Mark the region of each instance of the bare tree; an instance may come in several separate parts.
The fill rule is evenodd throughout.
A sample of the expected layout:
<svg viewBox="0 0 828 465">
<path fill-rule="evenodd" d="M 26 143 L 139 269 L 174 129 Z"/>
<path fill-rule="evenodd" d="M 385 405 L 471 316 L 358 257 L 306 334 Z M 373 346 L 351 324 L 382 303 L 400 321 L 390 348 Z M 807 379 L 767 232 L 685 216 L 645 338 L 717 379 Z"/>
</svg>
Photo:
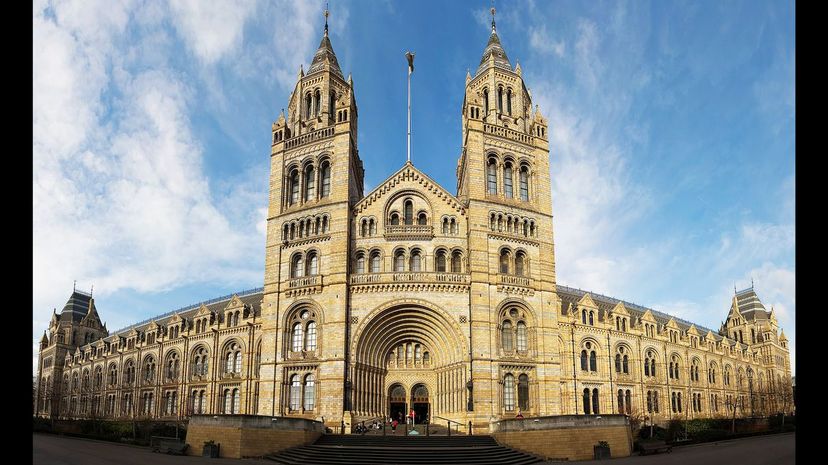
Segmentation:
<svg viewBox="0 0 828 465">
<path fill-rule="evenodd" d="M 737 411 L 744 408 L 742 397 L 738 395 L 734 395 L 732 396 L 728 396 L 725 402 L 726 407 L 732 414 L 731 434 L 735 434 L 735 422 Z"/>
</svg>

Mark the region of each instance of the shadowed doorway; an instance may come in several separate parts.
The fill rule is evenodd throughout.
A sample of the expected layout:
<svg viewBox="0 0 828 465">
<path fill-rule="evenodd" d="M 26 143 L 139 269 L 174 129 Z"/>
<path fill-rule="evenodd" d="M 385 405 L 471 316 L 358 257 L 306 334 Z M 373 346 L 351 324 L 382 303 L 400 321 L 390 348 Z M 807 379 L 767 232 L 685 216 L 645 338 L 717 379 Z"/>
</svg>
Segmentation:
<svg viewBox="0 0 828 465">
<path fill-rule="evenodd" d="M 423 384 L 416 384 L 412 390 L 412 408 L 415 413 L 415 424 L 421 424 L 426 423 L 429 419 L 429 395 L 427 387 Z"/>
<path fill-rule="evenodd" d="M 405 423 L 405 418 L 407 414 L 406 393 L 404 387 L 399 384 L 394 384 L 389 389 L 389 411 L 391 419 L 396 419 L 402 423 Z"/>
</svg>

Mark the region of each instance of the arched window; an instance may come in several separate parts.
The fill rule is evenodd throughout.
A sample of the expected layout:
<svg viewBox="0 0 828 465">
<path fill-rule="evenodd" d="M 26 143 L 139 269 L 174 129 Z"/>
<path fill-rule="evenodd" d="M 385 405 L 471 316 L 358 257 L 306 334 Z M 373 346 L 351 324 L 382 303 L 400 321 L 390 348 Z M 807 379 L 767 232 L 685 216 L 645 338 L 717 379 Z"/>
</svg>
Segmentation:
<svg viewBox="0 0 828 465">
<path fill-rule="evenodd" d="M 309 374 L 305 376 L 304 389 L 304 411 L 313 410 L 315 406 L 315 380 L 313 374 Z"/>
<path fill-rule="evenodd" d="M 449 234 L 449 227 L 448 218 L 443 218 L 442 223 L 442 233 L 445 235 Z"/>
<path fill-rule="evenodd" d="M 628 415 L 631 414 L 631 391 L 626 389 L 625 394 L 625 402 L 626 412 Z"/>
<path fill-rule="evenodd" d="M 395 212 L 391 214 L 390 219 L 390 224 L 393 225 L 399 225 L 400 220 L 399 215 L 399 214 Z"/>
<path fill-rule="evenodd" d="M 303 334 L 303 328 L 301 323 L 294 323 L 292 330 L 292 351 L 297 352 L 302 350 Z"/>
<path fill-rule="evenodd" d="M 309 119 L 312 115 L 312 98 L 310 93 L 307 93 L 305 99 L 305 117 Z"/>
<path fill-rule="evenodd" d="M 514 411 L 514 376 L 510 373 L 505 375 L 504 380 L 503 388 L 504 396 L 504 407 L 506 411 Z"/>
<path fill-rule="evenodd" d="M 594 350 L 590 352 L 590 371 L 595 372 L 597 371 L 597 360 L 596 353 Z"/>
<path fill-rule="evenodd" d="M 411 255 L 410 260 L 410 271 L 417 272 L 421 271 L 421 256 L 419 250 L 414 250 Z"/>
<path fill-rule="evenodd" d="M 587 312 L 586 310 L 582 310 L 582 324 L 586 325 L 587 323 Z"/>
<path fill-rule="evenodd" d="M 146 357 L 144 364 L 144 382 L 148 384 L 154 382 L 155 372 L 155 362 L 153 357 Z"/>
<path fill-rule="evenodd" d="M 525 323 L 521 321 L 517 323 L 517 351 L 527 351 L 527 328 Z"/>
<path fill-rule="evenodd" d="M 328 113 L 330 119 L 333 120 L 333 116 L 335 109 L 335 92 L 331 91 L 329 97 Z"/>
<path fill-rule="evenodd" d="M 512 102 L 511 104 L 512 97 L 512 93 L 511 89 L 507 89 L 507 111 L 508 115 L 512 115 Z"/>
<path fill-rule="evenodd" d="M 320 197 L 324 198 L 330 195 L 331 171 L 330 163 L 326 161 L 321 164 L 320 170 L 321 186 Z"/>
<path fill-rule="evenodd" d="M 500 274 L 509 274 L 509 267 L 510 255 L 509 251 L 504 249 L 500 254 Z"/>
<path fill-rule="evenodd" d="M 528 167 L 522 166 L 520 170 L 519 177 L 519 182 L 520 196 L 522 201 L 528 201 L 529 179 L 528 171 Z"/>
<path fill-rule="evenodd" d="M 372 273 L 376 273 L 380 272 L 380 253 L 375 251 L 371 253 L 370 266 L 370 270 Z"/>
<path fill-rule="evenodd" d="M 304 257 L 300 254 L 295 254 L 291 261 L 291 274 L 290 272 L 292 278 L 298 278 L 303 276 L 304 272 Z"/>
<path fill-rule="evenodd" d="M 600 413 L 599 404 L 599 392 L 597 388 L 594 388 L 592 392 L 592 406 L 593 414 L 597 415 Z"/>
<path fill-rule="evenodd" d="M 413 225 L 413 201 L 407 200 L 404 204 L 404 220 L 406 225 Z"/>
<path fill-rule="evenodd" d="M 357 255 L 356 262 L 356 270 L 354 271 L 358 274 L 361 274 L 365 272 L 365 256 L 363 252 L 359 252 Z"/>
<path fill-rule="evenodd" d="M 168 381 L 173 381 L 178 379 L 179 371 L 179 358 L 177 352 L 172 352 L 167 356 L 167 360 L 165 364 L 165 376 Z"/>
<path fill-rule="evenodd" d="M 460 273 L 461 271 L 461 254 L 459 251 L 455 251 L 452 253 L 451 264 L 451 271 L 454 273 Z"/>
<path fill-rule="evenodd" d="M 445 251 L 441 250 L 437 252 L 436 259 L 436 271 L 439 272 L 445 272 L 446 270 L 446 256 Z"/>
<path fill-rule="evenodd" d="M 623 373 L 628 374 L 629 374 L 629 358 L 627 354 L 624 354 L 622 363 L 623 365 Z"/>
<path fill-rule="evenodd" d="M 583 389 L 583 397 L 582 401 L 584 414 L 590 415 L 589 414 L 591 413 L 590 408 L 591 404 L 590 397 L 590 392 L 588 388 Z"/>
<path fill-rule="evenodd" d="M 289 191 L 290 193 L 289 204 L 293 205 L 299 202 L 299 195 L 300 181 L 299 174 L 298 170 L 294 169 L 291 173 L 289 179 Z"/>
<path fill-rule="evenodd" d="M 594 311 L 589 311 L 589 325 L 594 326 Z"/>
<path fill-rule="evenodd" d="M 490 108 L 489 103 L 489 93 L 488 89 L 484 89 L 483 91 L 484 103 L 485 114 L 488 115 L 489 109 Z"/>
<path fill-rule="evenodd" d="M 305 201 L 307 202 L 313 200 L 315 195 L 315 174 L 314 169 L 312 165 L 308 165 L 305 169 L 304 175 L 305 189 Z"/>
<path fill-rule="evenodd" d="M 617 392 L 617 397 L 618 413 L 623 414 L 625 409 L 624 408 L 624 395 L 623 390 L 619 389 Z"/>
<path fill-rule="evenodd" d="M 297 411 L 300 409 L 301 385 L 300 382 L 299 375 L 293 374 L 290 379 L 289 404 L 290 410 Z"/>
<path fill-rule="evenodd" d="M 490 194 L 497 194 L 497 172 L 496 161 L 493 159 L 489 159 L 487 167 L 487 192 Z"/>
<path fill-rule="evenodd" d="M 498 87 L 497 94 L 497 109 L 498 113 L 502 113 L 503 99 L 503 89 L 502 87 Z"/>
<path fill-rule="evenodd" d="M 403 250 L 399 250 L 395 252 L 394 263 L 394 272 L 401 272 L 405 271 L 405 255 Z"/>
<path fill-rule="evenodd" d="M 515 262 L 515 275 L 520 276 L 524 276 L 525 270 L 524 272 L 525 262 L 525 254 L 520 251 L 516 253 Z"/>
<path fill-rule="evenodd" d="M 418 225 L 427 225 L 427 216 L 425 212 L 420 212 L 418 215 Z"/>
<path fill-rule="evenodd" d="M 458 224 L 454 217 L 453 216 L 450 220 L 450 233 L 454 235 L 458 235 Z"/>
<path fill-rule="evenodd" d="M 504 166 L 504 190 L 506 198 L 512 199 L 513 195 L 513 187 L 512 166 L 510 162 L 506 162 Z"/>
<path fill-rule="evenodd" d="M 586 371 L 588 370 L 588 354 L 586 350 L 582 350 L 580 359 L 581 361 L 581 370 Z"/>
<path fill-rule="evenodd" d="M 116 365 L 112 364 L 109 368 L 108 383 L 109 386 L 114 386 L 117 384 L 118 372 Z"/>
<path fill-rule="evenodd" d="M 319 116 L 320 112 L 321 102 L 321 94 L 319 90 L 317 89 L 314 96 L 314 112 L 315 116 Z"/>
<path fill-rule="evenodd" d="M 621 371 L 621 355 L 617 353 L 615 357 L 615 369 L 616 373 L 620 373 Z"/>
<path fill-rule="evenodd" d="M 306 276 L 314 276 L 318 274 L 318 257 L 316 252 L 312 251 L 308 253 L 307 266 L 307 271 Z"/>
<path fill-rule="evenodd" d="M 521 374 L 518 379 L 518 404 L 520 409 L 525 411 L 529 409 L 529 382 L 527 374 Z"/>
<path fill-rule="evenodd" d="M 310 321 L 307 326 L 307 330 L 305 336 L 305 351 L 312 351 L 316 350 L 317 340 L 316 322 Z"/>
<path fill-rule="evenodd" d="M 504 352 L 509 352 L 513 350 L 513 339 L 512 326 L 511 322 L 507 320 L 503 322 L 502 327 L 502 344 Z"/>
</svg>

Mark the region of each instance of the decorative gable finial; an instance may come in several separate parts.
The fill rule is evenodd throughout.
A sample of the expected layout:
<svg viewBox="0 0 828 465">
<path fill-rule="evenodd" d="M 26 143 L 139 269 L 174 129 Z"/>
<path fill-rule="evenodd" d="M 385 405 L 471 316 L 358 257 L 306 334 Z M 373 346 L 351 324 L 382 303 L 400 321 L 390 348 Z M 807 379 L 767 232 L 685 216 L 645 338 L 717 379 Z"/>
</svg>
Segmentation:
<svg viewBox="0 0 828 465">
<path fill-rule="evenodd" d="M 326 8 L 324 11 L 325 22 L 324 31 L 324 36 L 328 37 L 328 20 L 329 12 L 328 7 L 328 3 L 326 0 Z"/>
<path fill-rule="evenodd" d="M 495 16 L 496 11 L 494 7 L 494 0 L 492 0 L 492 6 L 490 9 L 492 20 L 491 24 L 492 26 L 492 34 L 496 33 Z"/>
</svg>

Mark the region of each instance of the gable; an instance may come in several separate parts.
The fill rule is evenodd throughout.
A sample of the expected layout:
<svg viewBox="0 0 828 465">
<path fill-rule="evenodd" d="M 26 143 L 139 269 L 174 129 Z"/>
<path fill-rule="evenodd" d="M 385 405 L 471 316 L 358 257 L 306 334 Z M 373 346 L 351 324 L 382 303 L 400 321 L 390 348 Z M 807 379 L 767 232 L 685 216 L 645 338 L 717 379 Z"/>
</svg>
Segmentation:
<svg viewBox="0 0 828 465">
<path fill-rule="evenodd" d="M 419 193 L 428 201 L 435 210 L 443 210 L 448 209 L 465 216 L 465 209 L 459 200 L 426 175 L 414 167 L 411 163 L 407 162 L 403 167 L 379 185 L 355 205 L 353 211 L 355 215 L 363 214 L 369 208 L 378 204 L 385 204 L 395 195 L 403 191 L 408 190 Z"/>
</svg>

